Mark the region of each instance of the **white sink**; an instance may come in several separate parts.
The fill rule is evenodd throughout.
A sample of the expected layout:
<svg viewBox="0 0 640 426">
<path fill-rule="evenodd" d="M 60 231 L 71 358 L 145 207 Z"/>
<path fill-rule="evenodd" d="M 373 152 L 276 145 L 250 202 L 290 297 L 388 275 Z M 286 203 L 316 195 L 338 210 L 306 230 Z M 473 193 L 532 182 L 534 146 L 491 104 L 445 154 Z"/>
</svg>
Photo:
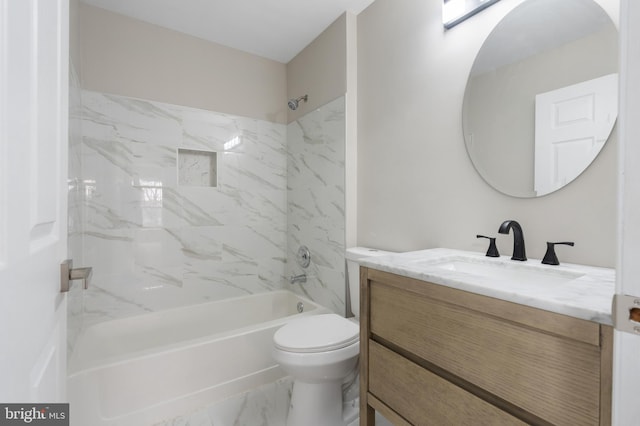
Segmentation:
<svg viewBox="0 0 640 426">
<path fill-rule="evenodd" d="M 459 274 L 503 282 L 507 281 L 517 284 L 527 285 L 531 284 L 556 286 L 570 282 L 585 275 L 579 272 L 556 269 L 545 265 L 534 265 L 500 258 L 499 259 L 457 256 L 453 256 L 435 261 L 422 261 L 412 262 L 411 266 L 419 268 L 425 272 L 444 273 L 450 276 Z"/>
</svg>

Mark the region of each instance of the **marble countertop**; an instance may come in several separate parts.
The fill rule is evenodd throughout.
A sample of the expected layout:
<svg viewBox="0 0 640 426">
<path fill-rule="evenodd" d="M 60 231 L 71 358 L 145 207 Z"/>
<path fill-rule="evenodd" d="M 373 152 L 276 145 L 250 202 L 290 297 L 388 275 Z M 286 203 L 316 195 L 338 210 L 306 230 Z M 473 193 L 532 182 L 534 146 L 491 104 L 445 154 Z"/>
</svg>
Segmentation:
<svg viewBox="0 0 640 426">
<path fill-rule="evenodd" d="M 360 259 L 359 263 L 363 266 L 479 294 L 603 324 L 612 325 L 611 309 L 615 286 L 615 269 L 570 264 L 563 264 L 555 266 L 541 264 L 540 259 L 530 259 L 526 262 L 512 261 L 508 255 L 495 258 L 486 257 L 484 253 L 439 248 Z M 452 269 L 459 260 L 463 260 L 462 266 L 471 265 L 468 271 Z M 524 280 L 513 278 L 523 273 L 528 277 Z M 489 277 L 487 271 L 496 272 L 494 276 Z M 476 269 L 485 273 L 476 274 Z"/>
</svg>

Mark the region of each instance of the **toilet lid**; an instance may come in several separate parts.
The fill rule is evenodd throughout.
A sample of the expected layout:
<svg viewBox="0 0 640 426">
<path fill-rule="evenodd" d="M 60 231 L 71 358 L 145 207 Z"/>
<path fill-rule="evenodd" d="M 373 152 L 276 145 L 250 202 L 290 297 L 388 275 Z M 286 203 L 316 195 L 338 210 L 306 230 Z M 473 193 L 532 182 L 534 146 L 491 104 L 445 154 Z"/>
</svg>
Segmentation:
<svg viewBox="0 0 640 426">
<path fill-rule="evenodd" d="M 315 352 L 321 352 L 335 350 L 345 347 L 357 342 L 359 338 L 359 326 L 355 323 L 335 314 L 323 314 L 321 315 L 315 315 L 292 321 L 286 325 L 277 330 L 274 336 L 274 342 L 276 347 L 285 351 L 292 352 L 302 352 L 306 353 Z"/>
</svg>

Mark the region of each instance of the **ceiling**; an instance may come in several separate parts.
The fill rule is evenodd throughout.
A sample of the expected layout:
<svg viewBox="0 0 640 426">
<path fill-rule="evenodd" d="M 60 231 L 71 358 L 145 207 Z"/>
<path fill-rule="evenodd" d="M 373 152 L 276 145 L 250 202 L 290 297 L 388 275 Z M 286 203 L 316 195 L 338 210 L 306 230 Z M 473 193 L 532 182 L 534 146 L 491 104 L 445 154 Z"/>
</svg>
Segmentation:
<svg viewBox="0 0 640 426">
<path fill-rule="evenodd" d="M 284 63 L 288 62 L 320 34 L 336 19 L 346 11 L 357 15 L 375 0 L 81 0 L 85 3 L 164 27 Z"/>
</svg>

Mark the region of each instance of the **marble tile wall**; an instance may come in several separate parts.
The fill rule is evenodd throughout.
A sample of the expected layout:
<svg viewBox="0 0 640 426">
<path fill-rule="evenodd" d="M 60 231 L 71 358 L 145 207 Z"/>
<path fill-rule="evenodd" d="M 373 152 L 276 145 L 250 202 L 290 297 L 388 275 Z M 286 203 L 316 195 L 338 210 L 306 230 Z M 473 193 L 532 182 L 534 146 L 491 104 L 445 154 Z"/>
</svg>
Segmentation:
<svg viewBox="0 0 640 426">
<path fill-rule="evenodd" d="M 286 129 L 284 125 L 179 106 L 88 91 L 82 91 L 82 167 L 84 222 L 84 263 L 94 267 L 93 287 L 84 294 L 84 319 L 86 325 L 114 318 L 201 302 L 279 289 L 284 285 L 286 256 L 287 178 Z M 215 152 L 216 163 L 216 186 L 181 185 L 178 179 L 191 183 L 200 179 L 186 170 L 178 171 L 178 149 Z M 194 167 L 195 173 L 201 173 L 201 167 Z"/>
<path fill-rule="evenodd" d="M 288 275 L 307 273 L 307 282 L 293 285 L 294 289 L 339 314 L 344 315 L 345 311 L 345 155 L 345 98 L 341 97 L 287 125 L 288 168 L 288 184 L 287 263 Z M 306 245 L 311 251 L 311 264 L 305 271 L 296 264 L 296 253 L 300 245 Z"/>
</svg>

